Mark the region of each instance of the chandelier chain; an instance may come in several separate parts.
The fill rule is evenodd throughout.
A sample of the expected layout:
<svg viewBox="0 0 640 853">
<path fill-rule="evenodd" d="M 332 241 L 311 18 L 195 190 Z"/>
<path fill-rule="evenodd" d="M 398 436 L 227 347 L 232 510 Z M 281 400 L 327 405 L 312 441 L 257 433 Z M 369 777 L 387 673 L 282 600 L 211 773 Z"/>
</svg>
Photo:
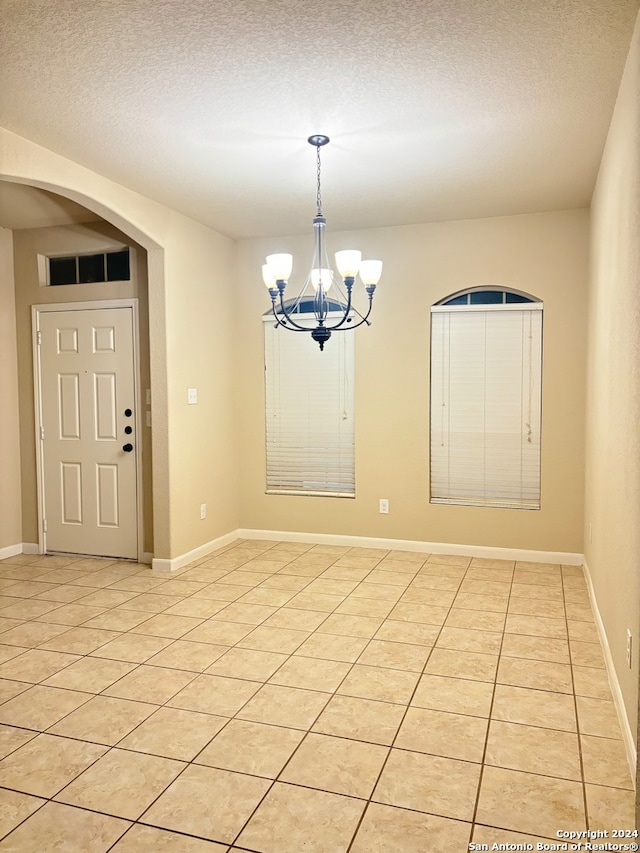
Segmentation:
<svg viewBox="0 0 640 853">
<path fill-rule="evenodd" d="M 316 146 L 317 150 L 317 215 L 322 217 L 321 181 L 321 165 L 320 146 L 319 144 Z"/>
</svg>

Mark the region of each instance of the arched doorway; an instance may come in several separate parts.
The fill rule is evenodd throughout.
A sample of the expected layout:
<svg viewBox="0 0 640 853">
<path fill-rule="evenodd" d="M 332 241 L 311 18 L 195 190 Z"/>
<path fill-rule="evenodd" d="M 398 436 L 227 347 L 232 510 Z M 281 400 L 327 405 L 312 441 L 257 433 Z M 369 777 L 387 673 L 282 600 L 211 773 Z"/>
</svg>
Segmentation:
<svg viewBox="0 0 640 853">
<path fill-rule="evenodd" d="M 140 478 L 140 537 L 138 556 L 149 562 L 159 543 L 154 540 L 154 514 L 166 515 L 169 509 L 153 499 L 155 477 L 152 446 L 154 442 L 150 428 L 150 399 L 154 400 L 154 415 L 161 424 L 163 417 L 163 399 L 166 406 L 165 378 L 160 370 L 151 375 L 152 348 L 165 349 L 160 330 L 151 341 L 150 327 L 159 328 L 154 316 L 163 313 L 163 249 L 158 243 L 120 214 L 107 208 L 103 203 L 77 192 L 42 181 L 29 181 L 4 175 L 0 180 L 2 186 L 22 187 L 49 199 L 59 199 L 62 207 L 77 205 L 91 215 L 83 222 L 46 226 L 46 218 L 35 221 L 36 228 L 28 229 L 29 219 L 18 222 L 18 227 L 10 232 L 10 244 L 17 252 L 11 265 L 3 267 L 3 276 L 13 275 L 13 310 L 9 307 L 15 334 L 3 337 L 3 358 L 6 373 L 14 372 L 16 379 L 3 377 L 9 395 L 7 409 L 12 411 L 11 424 L 1 423 L 7 457 L 21 460 L 10 476 L 20 480 L 11 491 L 13 515 L 18 516 L 19 534 L 4 531 L 0 548 L 23 546 L 25 550 L 42 547 L 44 518 L 39 509 L 39 495 L 34 408 L 34 382 L 30 306 L 34 304 L 84 300 L 98 300 L 105 297 L 104 288 L 97 284 L 58 288 L 41 287 L 37 280 L 38 260 L 45 261 L 47 256 L 94 247 L 98 248 L 119 241 L 132 246 L 135 259 L 133 281 L 121 291 L 125 296 L 136 298 L 141 306 L 139 327 L 140 359 L 136 367 L 141 401 L 140 417 L 141 439 L 144 449 Z M 3 302 L 7 305 L 8 284 L 5 280 L 3 287 Z M 24 269 L 28 269 L 29 282 L 24 290 Z M 163 453 L 156 454 L 162 470 Z"/>
</svg>

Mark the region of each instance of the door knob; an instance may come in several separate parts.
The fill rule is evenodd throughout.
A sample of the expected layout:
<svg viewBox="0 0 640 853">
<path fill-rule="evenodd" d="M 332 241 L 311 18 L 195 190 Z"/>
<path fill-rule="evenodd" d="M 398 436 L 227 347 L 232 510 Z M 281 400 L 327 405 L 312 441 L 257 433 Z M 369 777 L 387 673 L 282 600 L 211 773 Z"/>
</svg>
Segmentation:
<svg viewBox="0 0 640 853">
<path fill-rule="evenodd" d="M 130 443 L 126 443 L 122 448 L 123 451 L 128 453 L 132 451 L 134 446 Z"/>
</svg>

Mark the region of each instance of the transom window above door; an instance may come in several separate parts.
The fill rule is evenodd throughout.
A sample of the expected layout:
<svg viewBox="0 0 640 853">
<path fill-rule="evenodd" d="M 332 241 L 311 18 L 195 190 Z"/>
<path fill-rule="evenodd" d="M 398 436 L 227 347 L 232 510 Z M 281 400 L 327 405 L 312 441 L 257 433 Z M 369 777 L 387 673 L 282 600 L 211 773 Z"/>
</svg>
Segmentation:
<svg viewBox="0 0 640 853">
<path fill-rule="evenodd" d="M 85 254 L 60 256 L 39 256 L 40 276 L 41 286 L 54 286 L 127 281 L 131 281 L 130 249 L 125 248 Z"/>
</svg>

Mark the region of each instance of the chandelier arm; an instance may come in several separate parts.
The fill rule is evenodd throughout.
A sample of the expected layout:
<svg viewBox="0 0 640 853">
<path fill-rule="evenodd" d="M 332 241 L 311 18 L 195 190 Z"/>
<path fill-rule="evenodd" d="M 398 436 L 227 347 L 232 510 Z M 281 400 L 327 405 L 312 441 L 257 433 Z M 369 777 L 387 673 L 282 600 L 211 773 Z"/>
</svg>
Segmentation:
<svg viewBox="0 0 640 853">
<path fill-rule="evenodd" d="M 285 330 L 293 332 L 305 332 L 308 334 L 314 331 L 314 329 L 310 327 L 304 328 L 301 327 L 295 328 L 289 325 L 285 325 L 280 322 L 273 327 L 275 328 L 278 326 L 282 326 Z"/>
<path fill-rule="evenodd" d="M 370 313 L 371 315 L 373 298 L 375 288 L 366 287 L 369 300 L 369 305 L 365 316 L 352 304 L 352 295 L 353 279 L 345 280 L 345 284 L 347 291 L 347 303 L 344 309 L 343 317 L 337 323 L 332 326 L 327 327 L 332 330 L 340 329 L 345 323 L 349 322 L 349 313 L 352 309 L 361 319 L 359 322 L 349 326 L 348 329 L 351 330 L 357 328 L 365 323 L 371 325 L 368 320 Z"/>
<path fill-rule="evenodd" d="M 306 332 L 308 333 L 313 330 L 308 327 L 300 326 L 290 319 L 289 315 L 287 315 L 287 322 L 283 322 L 277 312 L 274 309 L 273 314 L 276 321 L 275 326 L 276 327 L 280 326 L 286 330 L 290 331 L 299 332 Z"/>
<path fill-rule="evenodd" d="M 358 315 L 361 319 L 356 323 L 349 326 L 349 329 L 354 329 L 364 324 L 371 325 L 371 324 L 368 320 L 368 318 L 371 313 L 372 308 L 372 304 L 370 301 L 368 311 L 363 315 L 359 310 L 354 307 L 353 309 L 354 313 Z"/>
<path fill-rule="evenodd" d="M 342 318 L 335 324 L 332 326 L 327 327 L 333 329 L 337 329 L 347 322 L 350 312 L 352 308 L 352 293 L 351 286 L 347 285 L 347 304 L 344 306 Z"/>
<path fill-rule="evenodd" d="M 360 317 L 362 317 L 361 312 L 357 309 L 353 303 L 352 291 L 353 281 L 350 286 L 346 279 L 341 282 L 337 281 L 335 288 L 338 293 L 346 302 L 344 309 L 344 316 L 340 319 L 340 324 L 344 323 L 348 317 L 349 311 L 353 310 Z M 345 284 L 346 291 L 342 288 L 341 284 Z M 370 306 L 367 317 L 371 310 Z"/>
<path fill-rule="evenodd" d="M 277 313 L 274 299 L 272 303 L 272 307 L 273 313 L 279 325 L 291 330 L 302 331 L 309 331 L 309 328 L 301 325 L 295 321 L 287 310 L 285 306 L 282 292 L 280 292 L 280 309 L 287 321 L 287 323 L 283 323 Z"/>
<path fill-rule="evenodd" d="M 375 291 L 375 285 L 370 291 L 370 286 L 367 286 L 366 289 L 369 301 L 368 309 L 365 316 L 355 305 L 351 304 L 351 309 L 361 318 L 360 322 L 349 326 L 350 329 L 354 329 L 366 322 L 367 325 L 372 325 L 367 320 L 372 310 L 372 303 Z"/>
<path fill-rule="evenodd" d="M 361 317 L 360 321 L 343 329 L 341 329 L 346 319 L 346 315 L 339 323 L 333 326 L 326 326 L 330 330 L 353 330 L 366 323 L 369 327 L 371 324 L 368 319 L 372 309 L 372 297 L 370 297 L 369 306 L 367 313 L 363 315 L 353 307 L 353 310 Z"/>
<path fill-rule="evenodd" d="M 352 325 L 350 325 L 343 330 L 353 330 L 364 324 L 370 327 L 371 323 L 368 319 L 371 312 L 371 307 L 366 315 L 358 315 L 362 317 L 360 321 Z"/>
<path fill-rule="evenodd" d="M 275 327 L 281 326 L 285 328 L 288 328 L 280 319 L 277 314 L 275 308 L 275 303 L 272 307 L 272 312 L 274 316 L 275 322 L 276 320 Z"/>
<path fill-rule="evenodd" d="M 292 319 L 289 313 L 285 312 L 284 315 L 286 322 L 283 322 L 278 313 L 274 311 L 274 315 L 278 321 L 278 325 L 290 330 L 295 331 L 304 331 L 308 332 L 310 331 L 309 327 L 302 326 Z"/>
</svg>

